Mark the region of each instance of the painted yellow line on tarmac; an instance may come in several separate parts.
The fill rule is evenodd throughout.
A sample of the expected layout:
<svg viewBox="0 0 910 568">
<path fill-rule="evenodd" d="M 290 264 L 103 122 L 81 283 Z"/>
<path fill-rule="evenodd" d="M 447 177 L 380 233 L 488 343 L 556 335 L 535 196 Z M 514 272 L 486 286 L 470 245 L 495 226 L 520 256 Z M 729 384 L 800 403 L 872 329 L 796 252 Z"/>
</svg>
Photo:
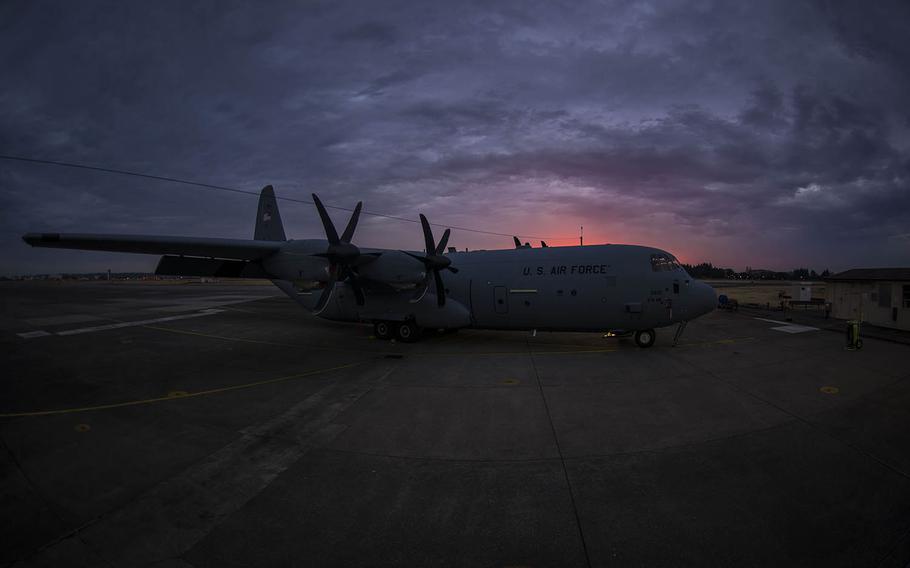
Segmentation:
<svg viewBox="0 0 910 568">
<path fill-rule="evenodd" d="M 0 414 L 0 418 L 8 418 L 34 416 L 58 415 L 109 409 L 148 404 L 159 402 L 172 401 L 250 388 L 263 385 L 289 381 L 348 368 L 363 364 L 363 361 L 275 378 L 247 383 L 192 392 L 187 392 L 178 396 L 173 396 L 173 391 L 166 396 L 100 405 L 52 410 L 17 412 Z"/>
</svg>

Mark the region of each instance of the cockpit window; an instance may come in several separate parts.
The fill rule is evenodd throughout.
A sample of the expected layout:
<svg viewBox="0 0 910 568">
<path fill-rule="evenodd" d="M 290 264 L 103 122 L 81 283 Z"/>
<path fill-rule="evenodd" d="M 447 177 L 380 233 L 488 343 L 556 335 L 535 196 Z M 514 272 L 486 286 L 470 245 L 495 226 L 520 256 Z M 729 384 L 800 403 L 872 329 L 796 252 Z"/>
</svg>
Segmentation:
<svg viewBox="0 0 910 568">
<path fill-rule="evenodd" d="M 677 260 L 672 255 L 664 254 L 652 254 L 650 259 L 652 271 L 658 272 L 679 270 L 681 268 Z"/>
</svg>

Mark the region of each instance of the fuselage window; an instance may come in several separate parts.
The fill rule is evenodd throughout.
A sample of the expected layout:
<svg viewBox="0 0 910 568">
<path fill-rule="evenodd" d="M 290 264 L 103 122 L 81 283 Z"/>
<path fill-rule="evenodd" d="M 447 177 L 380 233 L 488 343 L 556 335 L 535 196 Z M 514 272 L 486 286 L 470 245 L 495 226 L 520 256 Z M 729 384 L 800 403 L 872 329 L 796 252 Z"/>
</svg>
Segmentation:
<svg viewBox="0 0 910 568">
<path fill-rule="evenodd" d="M 652 254 L 650 257 L 652 271 L 658 272 L 679 270 L 681 268 L 677 260 L 672 255 L 662 254 Z"/>
</svg>

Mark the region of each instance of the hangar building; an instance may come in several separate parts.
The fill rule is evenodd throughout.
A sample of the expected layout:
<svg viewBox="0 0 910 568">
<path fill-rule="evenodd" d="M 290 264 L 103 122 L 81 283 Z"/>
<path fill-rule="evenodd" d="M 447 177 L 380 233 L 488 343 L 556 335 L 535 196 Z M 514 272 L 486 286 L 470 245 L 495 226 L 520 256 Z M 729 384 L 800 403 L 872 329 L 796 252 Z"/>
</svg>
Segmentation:
<svg viewBox="0 0 910 568">
<path fill-rule="evenodd" d="M 859 319 L 874 325 L 910 331 L 910 268 L 870 268 L 868 269 L 851 269 L 834 275 L 825 279 L 827 283 L 827 300 L 831 306 L 833 317 L 841 319 Z"/>
</svg>

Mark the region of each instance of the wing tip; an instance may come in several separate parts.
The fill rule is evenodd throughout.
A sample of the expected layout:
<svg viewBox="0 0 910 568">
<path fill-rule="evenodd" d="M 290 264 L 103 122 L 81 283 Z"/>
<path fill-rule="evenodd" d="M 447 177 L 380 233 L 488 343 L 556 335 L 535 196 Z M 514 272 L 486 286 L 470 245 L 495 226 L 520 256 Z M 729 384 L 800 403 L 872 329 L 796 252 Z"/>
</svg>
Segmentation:
<svg viewBox="0 0 910 568">
<path fill-rule="evenodd" d="M 32 246 L 39 246 L 46 243 L 55 243 L 60 241 L 60 233 L 28 233 L 22 236 L 23 241 Z"/>
</svg>

